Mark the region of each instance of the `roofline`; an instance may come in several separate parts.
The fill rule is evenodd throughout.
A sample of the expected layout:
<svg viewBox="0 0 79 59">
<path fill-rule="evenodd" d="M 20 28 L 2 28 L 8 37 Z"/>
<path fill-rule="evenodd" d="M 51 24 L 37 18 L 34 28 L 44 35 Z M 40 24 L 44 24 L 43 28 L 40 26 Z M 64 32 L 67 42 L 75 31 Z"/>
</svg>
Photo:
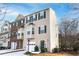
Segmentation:
<svg viewBox="0 0 79 59">
<path fill-rule="evenodd" d="M 52 9 L 53 8 L 47 8 L 40 10 L 32 13 L 28 13 L 30 14 L 24 16 L 24 18 L 33 14 L 40 12 L 40 11 Z M 11 22 L 11 24 L 16 22 L 17 21 L 21 21 L 19 20 L 14 20 L 16 21 Z"/>
<path fill-rule="evenodd" d="M 44 10 L 49 10 L 51 8 L 46 8 L 41 10 L 31 13 L 29 13 L 29 14 L 24 17 L 26 17 L 33 14 L 37 13 Z"/>
</svg>

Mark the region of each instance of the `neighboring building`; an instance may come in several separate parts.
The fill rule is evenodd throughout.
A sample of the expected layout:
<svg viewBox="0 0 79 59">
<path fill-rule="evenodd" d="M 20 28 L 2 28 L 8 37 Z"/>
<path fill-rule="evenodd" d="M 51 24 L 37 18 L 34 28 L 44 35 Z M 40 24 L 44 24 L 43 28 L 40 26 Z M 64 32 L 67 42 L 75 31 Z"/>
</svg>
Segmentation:
<svg viewBox="0 0 79 59">
<path fill-rule="evenodd" d="M 21 19 L 19 18 L 16 19 L 16 21 L 11 23 L 11 38 L 10 39 L 11 49 L 26 49 L 24 50 L 28 51 L 28 47 L 29 49 L 29 51 L 34 51 L 34 47 L 37 45 L 40 49 L 40 41 L 43 40 L 45 41 L 45 46 L 49 52 L 52 52 L 52 49 L 57 48 L 55 47 L 59 48 L 58 32 L 58 27 L 56 22 L 56 18 L 55 11 L 50 8 L 49 8 L 42 10 L 28 15 L 23 17 L 22 15 Z M 29 44 L 29 47 L 28 46 Z"/>
<path fill-rule="evenodd" d="M 10 44 L 10 22 L 6 21 L 5 21 L 1 28 L 0 39 L 0 46 L 7 47 L 11 47 L 9 46 Z"/>
<path fill-rule="evenodd" d="M 22 49 L 23 47 L 23 43 L 24 37 L 23 39 L 24 36 L 21 37 L 21 35 L 25 34 L 23 33 L 24 29 L 23 31 L 24 27 L 24 20 L 25 22 L 23 15 L 22 17 L 21 15 L 17 17 L 16 21 L 11 23 L 11 36 L 10 41 L 11 45 L 11 49 Z M 21 18 L 20 19 L 20 17 L 21 17 Z"/>
</svg>

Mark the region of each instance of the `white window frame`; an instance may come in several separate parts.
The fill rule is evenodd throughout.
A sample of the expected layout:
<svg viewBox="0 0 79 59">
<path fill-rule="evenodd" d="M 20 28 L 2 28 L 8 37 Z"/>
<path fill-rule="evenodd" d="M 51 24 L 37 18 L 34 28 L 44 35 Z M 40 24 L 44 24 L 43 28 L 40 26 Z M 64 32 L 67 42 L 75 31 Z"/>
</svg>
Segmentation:
<svg viewBox="0 0 79 59">
<path fill-rule="evenodd" d="M 36 15 L 34 13 L 33 15 L 33 19 L 35 19 Z"/>
<path fill-rule="evenodd" d="M 40 14 L 40 16 L 44 16 L 44 11 L 41 11 Z"/>
<path fill-rule="evenodd" d="M 21 20 L 21 23 L 23 23 L 23 20 Z"/>
<path fill-rule="evenodd" d="M 40 28 L 40 30 L 44 30 L 44 25 L 41 25 Z"/>
</svg>

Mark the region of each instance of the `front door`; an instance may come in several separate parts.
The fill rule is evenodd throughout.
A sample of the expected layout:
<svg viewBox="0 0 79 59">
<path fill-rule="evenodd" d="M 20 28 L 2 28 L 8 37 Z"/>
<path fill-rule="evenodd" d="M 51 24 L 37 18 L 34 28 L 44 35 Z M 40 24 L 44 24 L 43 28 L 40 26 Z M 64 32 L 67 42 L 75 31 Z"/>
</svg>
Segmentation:
<svg viewBox="0 0 79 59">
<path fill-rule="evenodd" d="M 18 40 L 18 44 L 17 47 L 18 49 L 22 49 L 23 47 L 23 40 Z"/>
</svg>

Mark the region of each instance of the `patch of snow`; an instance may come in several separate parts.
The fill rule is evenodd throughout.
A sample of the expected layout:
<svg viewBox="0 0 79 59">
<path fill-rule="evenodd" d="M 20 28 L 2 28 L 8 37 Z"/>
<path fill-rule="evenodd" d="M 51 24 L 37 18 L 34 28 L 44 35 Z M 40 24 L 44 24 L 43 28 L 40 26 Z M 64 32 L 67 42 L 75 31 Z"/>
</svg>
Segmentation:
<svg viewBox="0 0 79 59">
<path fill-rule="evenodd" d="M 27 51 L 21 51 L 17 52 L 9 53 L 1 55 L 2 56 L 27 56 L 29 55 L 25 55 L 23 54 Z"/>
</svg>

